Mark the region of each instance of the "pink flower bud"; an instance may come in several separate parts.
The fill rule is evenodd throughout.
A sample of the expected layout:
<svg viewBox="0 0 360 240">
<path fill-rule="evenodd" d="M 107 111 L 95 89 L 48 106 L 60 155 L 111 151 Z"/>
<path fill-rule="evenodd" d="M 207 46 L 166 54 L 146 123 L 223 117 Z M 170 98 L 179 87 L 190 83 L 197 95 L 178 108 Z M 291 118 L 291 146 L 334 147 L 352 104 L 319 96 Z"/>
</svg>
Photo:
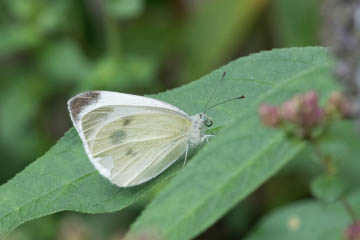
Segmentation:
<svg viewBox="0 0 360 240">
<path fill-rule="evenodd" d="M 319 107 L 318 102 L 318 98 L 317 94 L 313 91 L 309 91 L 302 95 L 303 99 L 303 103 L 300 112 L 299 116 L 300 120 L 299 123 L 302 127 L 307 128 L 312 128 L 317 126 L 323 119 L 324 111 Z"/>
<path fill-rule="evenodd" d="M 345 239 L 348 240 L 360 240 L 360 221 L 357 222 L 352 224 L 347 227 L 345 234 Z"/>
<path fill-rule="evenodd" d="M 308 129 L 316 127 L 323 119 L 323 111 L 318 105 L 318 98 L 317 94 L 313 91 L 309 91 L 304 94 L 300 94 L 295 96 L 291 99 L 283 103 L 280 109 L 282 119 L 293 123 L 302 128 Z"/>
<path fill-rule="evenodd" d="M 259 112 L 258 110 L 261 119 L 264 125 L 271 127 L 276 127 L 279 125 L 280 121 L 280 117 L 278 112 L 278 108 L 274 106 L 267 104 L 262 104 L 259 109 Z"/>
<path fill-rule="evenodd" d="M 300 97 L 298 96 L 296 96 L 291 99 L 283 103 L 281 107 L 280 108 L 281 118 L 287 121 L 288 121 L 296 123 L 298 118 L 298 114 L 302 104 L 302 101 Z"/>
<path fill-rule="evenodd" d="M 340 114 L 341 117 L 348 118 L 352 116 L 354 112 L 353 109 L 353 107 L 351 103 L 348 98 L 347 98 L 342 94 L 339 92 L 333 92 L 330 97 L 327 103 L 326 108 L 326 112 L 331 115 L 338 114 Z"/>
<path fill-rule="evenodd" d="M 307 92 L 303 95 L 304 99 L 305 105 L 313 106 L 318 105 L 318 97 L 316 92 L 314 91 L 311 91 Z"/>
</svg>

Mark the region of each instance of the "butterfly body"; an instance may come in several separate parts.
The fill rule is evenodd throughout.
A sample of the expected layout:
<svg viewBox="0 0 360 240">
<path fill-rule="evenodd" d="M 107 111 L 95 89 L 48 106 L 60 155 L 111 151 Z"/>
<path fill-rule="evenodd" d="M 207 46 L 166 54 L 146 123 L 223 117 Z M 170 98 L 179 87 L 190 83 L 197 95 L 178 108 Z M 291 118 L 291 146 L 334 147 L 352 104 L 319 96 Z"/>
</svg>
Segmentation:
<svg viewBox="0 0 360 240">
<path fill-rule="evenodd" d="M 191 116 L 174 106 L 155 99 L 127 94 L 103 91 L 90 91 L 78 95 L 70 99 L 68 103 L 69 112 L 74 125 L 78 132 L 83 143 L 86 152 L 91 162 L 102 175 L 113 183 L 121 187 L 128 187 L 143 183 L 157 176 L 172 164 L 180 157 L 187 153 L 188 148 L 197 146 L 207 138 L 205 131 L 213 123 L 204 112 Z"/>
</svg>

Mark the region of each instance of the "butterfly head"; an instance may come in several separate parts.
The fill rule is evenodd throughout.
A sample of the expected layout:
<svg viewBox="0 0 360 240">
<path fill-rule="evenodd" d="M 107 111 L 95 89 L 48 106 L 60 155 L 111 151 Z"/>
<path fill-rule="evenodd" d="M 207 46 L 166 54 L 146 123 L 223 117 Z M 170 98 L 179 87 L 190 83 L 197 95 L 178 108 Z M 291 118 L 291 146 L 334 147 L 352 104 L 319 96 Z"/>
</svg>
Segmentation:
<svg viewBox="0 0 360 240">
<path fill-rule="evenodd" d="M 204 140 L 205 133 L 208 128 L 209 128 L 213 125 L 213 121 L 206 113 L 202 112 L 192 116 L 191 118 L 192 120 L 192 129 L 190 135 L 189 141 L 190 145 L 196 145 L 200 143 Z"/>
<path fill-rule="evenodd" d="M 213 125 L 213 121 L 211 117 L 210 117 L 205 113 L 200 113 L 199 116 L 200 119 L 199 119 L 201 123 L 201 125 L 203 125 L 208 128 L 212 126 Z"/>
</svg>

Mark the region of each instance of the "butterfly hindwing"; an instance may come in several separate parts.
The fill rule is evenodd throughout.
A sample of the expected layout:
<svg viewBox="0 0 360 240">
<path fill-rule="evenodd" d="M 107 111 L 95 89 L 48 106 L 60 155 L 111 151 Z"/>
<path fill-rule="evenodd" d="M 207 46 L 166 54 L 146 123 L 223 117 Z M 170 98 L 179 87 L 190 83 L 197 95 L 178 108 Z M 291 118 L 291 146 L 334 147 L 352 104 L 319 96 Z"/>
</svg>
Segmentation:
<svg viewBox="0 0 360 240">
<path fill-rule="evenodd" d="M 86 141 L 87 148 L 92 161 L 99 171 L 103 173 L 114 183 L 120 186 L 126 186 L 138 184 L 158 175 L 182 154 L 185 149 L 187 136 L 191 126 L 191 121 L 178 114 L 171 112 L 171 110 L 152 108 L 141 109 L 141 107 L 137 107 L 105 106 L 90 112 L 83 117 L 82 126 Z M 129 114 L 129 108 L 134 108 L 131 115 L 115 118 L 117 112 L 124 112 L 124 107 Z"/>
<path fill-rule="evenodd" d="M 115 184 L 119 186 L 131 186 L 143 183 L 158 175 L 162 172 L 180 157 L 184 153 L 186 141 L 185 141 L 184 137 L 179 137 L 174 139 L 169 139 L 160 144 L 154 145 L 149 142 L 145 143 L 141 143 L 134 145 L 131 151 L 127 152 L 125 156 L 121 160 L 117 162 L 117 166 L 112 169 L 110 180 Z"/>
<path fill-rule="evenodd" d="M 147 167 L 142 169 L 142 171 L 134 175 L 129 184 L 134 185 L 139 184 L 152 178 L 156 176 L 169 167 L 173 163 L 182 155 L 183 155 L 186 147 L 187 143 L 184 138 L 175 139 L 170 142 L 166 145 L 158 149 L 159 151 L 155 153 L 156 157 L 152 158 L 152 161 L 148 163 Z"/>
</svg>

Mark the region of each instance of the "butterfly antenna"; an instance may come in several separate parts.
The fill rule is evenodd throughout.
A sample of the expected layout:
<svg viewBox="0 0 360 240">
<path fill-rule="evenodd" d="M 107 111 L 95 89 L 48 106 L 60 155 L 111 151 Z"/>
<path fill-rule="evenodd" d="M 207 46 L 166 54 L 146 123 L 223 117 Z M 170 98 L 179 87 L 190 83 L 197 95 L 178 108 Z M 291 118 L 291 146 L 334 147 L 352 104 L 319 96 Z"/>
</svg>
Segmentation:
<svg viewBox="0 0 360 240">
<path fill-rule="evenodd" d="M 225 77 L 226 76 L 226 72 L 223 72 L 222 76 L 216 87 L 215 87 L 208 100 L 206 104 L 203 112 L 206 113 L 208 109 L 208 105 L 213 97 L 215 93 L 217 90 L 219 83 L 222 82 L 222 81 Z"/>
<path fill-rule="evenodd" d="M 239 99 L 243 99 L 247 97 L 244 95 L 243 95 L 233 98 L 227 100 L 216 104 L 211 106 L 212 107 L 207 108 L 207 110 L 211 110 L 210 109 L 222 104 L 235 100 Z"/>
</svg>

